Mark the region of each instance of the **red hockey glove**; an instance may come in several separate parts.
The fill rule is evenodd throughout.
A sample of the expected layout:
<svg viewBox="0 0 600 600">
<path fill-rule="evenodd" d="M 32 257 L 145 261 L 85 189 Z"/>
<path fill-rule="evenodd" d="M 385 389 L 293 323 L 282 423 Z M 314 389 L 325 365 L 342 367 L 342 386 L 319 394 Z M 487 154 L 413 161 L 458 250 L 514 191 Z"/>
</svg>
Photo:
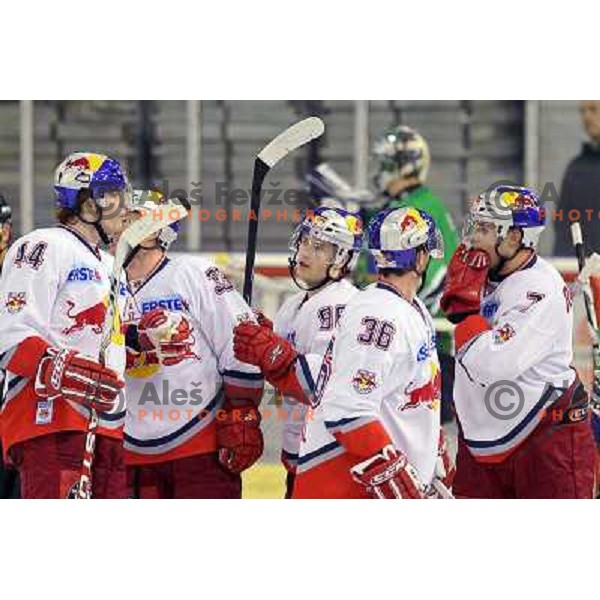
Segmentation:
<svg viewBox="0 0 600 600">
<path fill-rule="evenodd" d="M 101 365 L 92 359 L 82 355 L 73 350 L 65 349 L 49 348 L 45 357 L 41 361 L 35 378 L 35 393 L 42 398 L 54 398 L 60 396 L 67 400 L 73 401 L 101 412 L 107 412 L 113 410 L 118 402 L 120 390 L 124 387 L 124 383 L 114 371 Z"/>
<path fill-rule="evenodd" d="M 478 314 L 468 316 L 456 326 L 454 331 L 455 347 L 457 353 L 463 345 L 481 333 L 491 329 L 485 318 Z"/>
<path fill-rule="evenodd" d="M 440 307 L 450 321 L 457 324 L 469 314 L 479 314 L 481 293 L 486 281 L 489 269 L 489 257 L 485 251 L 473 249 L 467 250 L 465 244 L 460 244 L 456 250 L 449 264 L 443 293 L 440 303 Z"/>
<path fill-rule="evenodd" d="M 253 312 L 256 318 L 259 325 L 267 328 L 273 331 L 274 325 L 272 321 L 263 313 L 261 309 L 253 308 Z"/>
<path fill-rule="evenodd" d="M 357 482 L 365 486 L 369 494 L 375 499 L 420 499 L 425 498 L 425 491 L 414 468 L 408 461 L 406 456 L 390 444 L 375 455 L 351 468 L 350 473 Z"/>
<path fill-rule="evenodd" d="M 189 322 L 185 316 L 180 313 L 170 312 L 162 308 L 156 308 L 142 316 L 137 326 L 139 349 L 143 352 L 156 355 L 163 366 L 173 366 L 188 358 L 196 357 L 192 349 L 194 340 Z"/>
<path fill-rule="evenodd" d="M 243 322 L 234 328 L 234 355 L 240 361 L 258 366 L 267 380 L 271 381 L 276 380 L 290 368 L 297 356 L 296 352 L 291 343 L 276 335 L 272 330 L 250 322 Z"/>
<path fill-rule="evenodd" d="M 238 474 L 252 466 L 262 455 L 264 448 L 264 442 L 260 426 L 261 416 L 254 403 L 237 401 L 234 403 L 226 402 L 223 408 L 217 412 L 217 443 L 219 460 L 223 467 L 232 473 Z"/>
</svg>

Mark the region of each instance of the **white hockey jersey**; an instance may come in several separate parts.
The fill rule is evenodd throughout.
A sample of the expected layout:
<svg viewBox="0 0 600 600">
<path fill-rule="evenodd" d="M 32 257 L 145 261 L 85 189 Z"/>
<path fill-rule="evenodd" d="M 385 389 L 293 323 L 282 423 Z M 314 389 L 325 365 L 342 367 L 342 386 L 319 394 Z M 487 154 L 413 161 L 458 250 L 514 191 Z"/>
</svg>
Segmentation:
<svg viewBox="0 0 600 600">
<path fill-rule="evenodd" d="M 47 400 L 36 398 L 34 391 L 34 381 L 39 363 L 48 346 L 70 348 L 98 360 L 101 336 L 108 304 L 113 257 L 92 246 L 76 231 L 67 227 L 59 227 L 40 229 L 24 236 L 15 242 L 7 255 L 0 282 L 0 368 L 6 373 L 1 417 L 5 452 L 13 443 L 57 431 L 86 429 L 89 411 L 76 403 L 61 399 Z M 122 395 L 122 400 L 113 412 L 100 414 L 99 434 L 121 438 L 125 412 L 125 399 Z M 113 345 L 109 350 L 108 366 L 123 378 L 125 363 L 125 344 Z M 123 309 L 126 297 L 126 285 L 122 283 L 119 302 Z"/>
<path fill-rule="evenodd" d="M 349 469 L 365 457 L 370 456 L 389 443 L 403 451 L 418 472 L 422 483 L 427 486 L 433 480 L 440 430 L 440 375 L 433 320 L 418 297 L 410 304 L 390 285 L 379 282 L 358 293 L 348 304 L 323 361 L 317 382 L 312 415 L 307 420 L 301 447 L 293 496 L 297 498 L 314 497 L 365 497 L 364 487 L 352 480 Z"/>
<path fill-rule="evenodd" d="M 127 365 L 126 380 L 128 403 L 124 437 L 126 462 L 130 464 L 161 462 L 192 455 L 216 451 L 216 422 L 225 395 L 232 392 L 238 397 L 243 393 L 259 402 L 263 387 L 263 378 L 256 367 L 237 361 L 233 354 L 233 328 L 242 320 L 254 319 L 252 312 L 239 294 L 216 266 L 204 258 L 182 255 L 172 259 L 166 257 L 136 290 L 131 286 L 132 295 L 125 313 L 126 322 L 137 322 L 143 314 L 159 306 L 173 312 L 181 312 L 189 322 L 192 332 L 192 356 L 175 365 L 161 366 L 156 359 L 150 361 L 144 352 Z"/>
<path fill-rule="evenodd" d="M 333 282 L 309 297 L 305 292 L 299 292 L 288 299 L 279 310 L 274 320 L 274 332 L 291 342 L 299 354 L 296 371 L 299 379 L 305 389 L 314 389 L 312 373 L 317 373 L 332 335 L 347 303 L 359 291 L 346 279 L 337 282 Z M 297 463 L 301 435 L 307 412 L 307 406 L 284 396 L 283 407 L 282 461 L 288 470 L 294 471 Z"/>
<path fill-rule="evenodd" d="M 465 344 L 457 354 L 455 372 L 454 399 L 457 413 L 467 445 L 474 456 L 483 461 L 494 462 L 501 461 L 523 441 L 535 428 L 544 412 L 574 380 L 576 374 L 572 367 L 573 302 L 570 290 L 556 269 L 542 258 L 533 255 L 520 269 L 497 282 L 489 281 L 483 293 L 481 311 L 492 329 L 479 335 Z"/>
</svg>

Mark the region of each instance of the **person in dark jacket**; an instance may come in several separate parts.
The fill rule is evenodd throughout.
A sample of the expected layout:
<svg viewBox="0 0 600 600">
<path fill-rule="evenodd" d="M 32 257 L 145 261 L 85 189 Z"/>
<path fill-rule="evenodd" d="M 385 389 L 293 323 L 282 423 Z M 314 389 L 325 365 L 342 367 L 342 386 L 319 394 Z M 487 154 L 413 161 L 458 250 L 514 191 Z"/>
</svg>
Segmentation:
<svg viewBox="0 0 600 600">
<path fill-rule="evenodd" d="M 573 256 L 573 250 L 570 236 L 569 225 L 572 220 L 577 220 L 577 214 L 578 210 L 586 242 L 590 250 L 600 251 L 600 100 L 587 100 L 580 103 L 580 111 L 584 128 L 590 140 L 584 143 L 581 152 L 569 164 L 563 178 L 559 202 L 557 207 L 558 211 L 554 221 L 555 229 L 554 256 Z M 569 211 L 573 211 L 570 218 Z"/>
</svg>

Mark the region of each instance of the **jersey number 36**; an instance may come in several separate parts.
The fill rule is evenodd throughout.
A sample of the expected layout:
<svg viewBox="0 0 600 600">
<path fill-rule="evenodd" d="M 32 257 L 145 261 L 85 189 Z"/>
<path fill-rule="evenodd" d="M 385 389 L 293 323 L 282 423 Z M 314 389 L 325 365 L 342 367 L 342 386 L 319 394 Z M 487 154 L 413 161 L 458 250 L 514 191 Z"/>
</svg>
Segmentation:
<svg viewBox="0 0 600 600">
<path fill-rule="evenodd" d="M 395 327 L 390 321 L 382 320 L 372 317 L 364 317 L 360 323 L 365 327 L 357 336 L 358 342 L 364 345 L 373 345 L 377 348 L 385 351 L 389 349 L 396 331 Z"/>
</svg>

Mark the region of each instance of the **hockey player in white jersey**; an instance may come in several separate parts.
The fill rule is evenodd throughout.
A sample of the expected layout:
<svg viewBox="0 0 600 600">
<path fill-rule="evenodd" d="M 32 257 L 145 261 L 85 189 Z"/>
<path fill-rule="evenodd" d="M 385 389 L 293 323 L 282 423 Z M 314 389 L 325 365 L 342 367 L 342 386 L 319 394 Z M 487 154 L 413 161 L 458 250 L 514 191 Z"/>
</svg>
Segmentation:
<svg viewBox="0 0 600 600">
<path fill-rule="evenodd" d="M 527 188 L 503 185 L 488 190 L 473 201 L 463 240 L 450 264 L 442 306 L 449 318 L 459 323 L 455 329 L 456 361 L 454 400 L 461 429 L 454 489 L 457 496 L 484 498 L 591 498 L 594 480 L 594 448 L 588 421 L 588 398 L 572 365 L 573 301 L 571 292 L 556 269 L 536 253 L 539 237 L 545 225 L 545 211 L 536 192 Z"/>
<path fill-rule="evenodd" d="M 131 297 L 125 316 L 128 357 L 126 379 L 128 401 L 124 440 L 129 483 L 134 496 L 144 498 L 241 498 L 241 473 L 260 458 L 263 448 L 258 406 L 262 396 L 263 378 L 256 368 L 239 362 L 233 356 L 232 331 L 238 321 L 253 319 L 252 311 L 218 268 L 206 259 L 188 255 L 168 256 L 169 245 L 177 238 L 180 226 L 177 222 L 144 242 L 127 268 Z M 160 192 L 142 192 L 134 200 L 137 209 L 155 210 L 163 202 Z"/>
<path fill-rule="evenodd" d="M 428 213 L 412 208 L 388 208 L 379 213 L 369 225 L 369 247 L 378 262 L 379 280 L 352 298 L 348 304 L 324 358 L 316 384 L 312 418 L 307 420 L 301 446 L 293 498 L 423 498 L 429 496 L 435 476 L 449 486 L 451 474 L 447 453 L 441 444 L 440 413 L 440 374 L 435 343 L 435 332 L 431 316 L 416 295 L 430 259 L 442 257 L 443 245 L 439 231 Z"/>
<path fill-rule="evenodd" d="M 112 362 L 104 367 L 98 361 L 102 329 L 109 295 L 112 257 L 98 247 L 122 231 L 130 194 L 127 177 L 116 160 L 100 154 L 80 152 L 69 155 L 56 169 L 54 184 L 59 226 L 33 231 L 17 240 L 7 254 L 0 283 L 0 367 L 5 373 L 4 395 L 0 417 L 4 454 L 20 472 L 22 497 L 27 498 L 64 498 L 76 495 L 84 449 L 84 439 L 91 406 L 97 410 L 100 416 L 93 469 L 93 494 L 95 498 L 126 497 L 125 472 L 122 460 L 122 426 L 125 414 L 122 395 L 125 346 L 111 348 Z"/>
<path fill-rule="evenodd" d="M 361 249 L 363 236 L 362 221 L 354 214 L 343 209 L 322 207 L 310 211 L 293 233 L 290 243 L 290 275 L 300 291 L 285 302 L 276 315 L 273 326 L 261 316 L 261 325 L 243 323 L 235 329 L 234 348 L 237 359 L 260 367 L 267 380 L 279 390 L 283 398 L 283 433 L 281 458 L 287 472 L 286 497 L 291 497 L 301 435 L 307 416 L 307 404 L 314 385 L 312 372 L 316 375 L 328 344 L 347 303 L 358 291 L 347 279 Z"/>
</svg>

